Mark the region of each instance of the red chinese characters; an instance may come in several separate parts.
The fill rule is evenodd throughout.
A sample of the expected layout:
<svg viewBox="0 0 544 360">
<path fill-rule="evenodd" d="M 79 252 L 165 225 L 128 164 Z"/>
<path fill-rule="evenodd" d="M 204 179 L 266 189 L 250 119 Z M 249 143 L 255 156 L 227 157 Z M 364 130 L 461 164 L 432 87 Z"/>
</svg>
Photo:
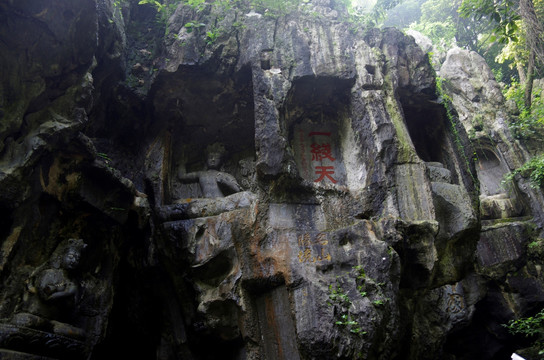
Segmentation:
<svg viewBox="0 0 544 360">
<path fill-rule="evenodd" d="M 335 161 L 335 158 L 332 157 L 332 152 L 330 144 L 326 143 L 327 144 L 318 144 L 312 143 L 314 144 L 311 144 L 312 161 L 321 161 L 325 159 L 329 159 L 331 161 Z"/>
<path fill-rule="evenodd" d="M 324 180 L 325 178 L 329 179 L 332 183 L 337 183 L 337 180 L 330 175 L 334 174 L 334 166 L 316 166 L 316 171 L 315 173 L 320 176 L 318 178 L 313 181 L 316 182 L 320 182 Z"/>
<path fill-rule="evenodd" d="M 336 160 L 332 155 L 332 148 L 330 143 L 312 143 L 311 146 L 312 162 L 319 162 L 322 164 L 319 166 L 315 166 L 315 174 L 319 176 L 313 181 L 318 183 L 326 179 L 330 181 L 335 185 L 338 181 L 332 176 L 335 172 L 334 164 L 330 165 L 323 165 L 323 161 L 330 162 L 335 162 Z M 310 132 L 308 136 L 325 136 L 330 137 L 331 133 L 329 132 Z"/>
</svg>

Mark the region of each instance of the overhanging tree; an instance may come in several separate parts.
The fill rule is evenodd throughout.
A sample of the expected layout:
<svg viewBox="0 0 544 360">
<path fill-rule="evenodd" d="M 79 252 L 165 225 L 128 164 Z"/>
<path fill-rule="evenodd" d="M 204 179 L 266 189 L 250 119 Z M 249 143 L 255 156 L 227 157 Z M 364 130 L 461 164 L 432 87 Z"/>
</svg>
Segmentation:
<svg viewBox="0 0 544 360">
<path fill-rule="evenodd" d="M 461 16 L 479 21 L 490 19 L 494 24 L 492 40 L 496 40 L 501 43 L 510 45 L 510 49 L 524 47 L 526 51 L 512 51 L 511 55 L 516 64 L 521 81 L 524 85 L 525 91 L 524 101 L 527 108 L 531 108 L 532 87 L 536 65 L 535 61 L 544 66 L 544 45 L 543 41 L 544 27 L 540 20 L 532 0 L 519 0 L 519 2 L 512 0 L 463 0 L 459 10 Z"/>
</svg>

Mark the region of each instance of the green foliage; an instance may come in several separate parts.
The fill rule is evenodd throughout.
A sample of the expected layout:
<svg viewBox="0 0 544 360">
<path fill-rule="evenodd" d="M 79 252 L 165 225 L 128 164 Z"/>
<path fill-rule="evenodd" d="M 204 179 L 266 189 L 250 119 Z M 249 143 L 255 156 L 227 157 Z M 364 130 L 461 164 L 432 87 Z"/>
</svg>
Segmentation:
<svg viewBox="0 0 544 360">
<path fill-rule="evenodd" d="M 108 22 L 111 24 L 115 23 L 115 19 L 123 19 L 123 17 L 122 10 L 126 0 L 115 0 L 112 2 L 113 8 L 113 18 L 108 19 Z"/>
<path fill-rule="evenodd" d="M 157 11 L 157 13 L 161 14 L 161 15 L 165 13 L 167 11 L 168 7 L 169 6 L 165 3 L 160 2 L 156 0 L 141 0 L 137 3 L 140 5 L 150 5 L 154 7 Z"/>
<path fill-rule="evenodd" d="M 365 279 L 366 277 L 366 273 L 363 267 L 364 266 L 358 265 L 354 267 L 353 266 L 353 271 L 354 270 L 356 274 L 356 278 L 360 280 Z"/>
<path fill-rule="evenodd" d="M 428 0 L 421 5 L 421 9 L 422 15 L 420 20 L 423 22 L 452 22 L 454 16 L 456 12 L 458 5 L 457 1 L 445 0 Z"/>
<path fill-rule="evenodd" d="M 450 16 L 445 21 L 427 22 L 423 22 L 415 23 L 410 26 L 411 29 L 418 31 L 427 36 L 432 42 L 437 47 L 441 50 L 445 50 L 455 45 L 455 38 L 456 30 L 453 22 Z"/>
<path fill-rule="evenodd" d="M 140 5 L 144 5 L 148 4 L 151 5 L 157 9 L 157 11 L 161 11 L 164 5 L 160 2 L 156 0 L 140 0 L 138 4 Z"/>
<path fill-rule="evenodd" d="M 105 161 L 106 163 L 107 164 L 108 164 L 113 160 L 105 153 L 98 152 L 97 155 L 99 157 Z"/>
<path fill-rule="evenodd" d="M 369 27 L 367 26 L 379 27 L 383 25 L 387 17 L 388 12 L 403 2 L 403 0 L 377 0 L 373 7 L 354 6 L 350 0 L 343 0 L 348 13 L 348 21 L 354 24 Z"/>
<path fill-rule="evenodd" d="M 334 287 L 331 283 L 329 286 L 329 299 L 330 299 L 332 303 L 330 304 L 340 304 L 344 306 L 348 306 L 349 307 L 352 303 L 348 296 L 343 290 L 340 284 L 336 283 Z"/>
<path fill-rule="evenodd" d="M 527 245 L 529 249 L 535 248 L 539 246 L 540 246 L 540 242 L 538 241 L 533 241 Z"/>
<path fill-rule="evenodd" d="M 420 6 L 426 0 L 406 0 L 395 7 L 388 12 L 386 18 L 384 22 L 384 26 L 394 26 L 400 28 L 406 28 L 411 24 L 416 22 L 420 19 L 421 15 L 421 11 Z"/>
<path fill-rule="evenodd" d="M 344 289 L 345 287 L 349 286 L 350 282 L 355 282 L 357 292 L 354 296 L 358 293 L 361 298 L 366 298 L 370 291 L 374 297 L 378 296 L 378 298 L 373 300 L 372 304 L 377 307 L 384 305 L 389 299 L 383 296 L 382 288 L 385 286 L 385 283 L 375 283 L 372 279 L 368 277 L 362 265 L 352 266 L 352 271 L 342 276 L 338 276 L 334 284 L 330 284 L 328 295 L 329 299 L 328 304 L 333 307 L 336 315 L 335 325 L 344 329 L 348 330 L 350 334 L 361 336 L 365 335 L 366 333 L 351 312 L 350 309 L 354 307 L 352 299 Z"/>
<path fill-rule="evenodd" d="M 495 23 L 486 19 L 477 19 L 471 16 L 467 18 L 460 16 L 458 10 L 463 0 L 406 0 L 389 12 L 385 24 L 416 30 L 429 37 L 435 48 L 441 52 L 445 52 L 455 45 L 475 51 L 482 55 L 491 68 L 495 70 L 497 74 L 503 75 L 499 78 L 509 80 L 513 76 L 512 71 L 508 66 L 512 60 L 508 60 L 505 64 L 496 62 L 495 58 L 500 52 L 504 45 L 492 39 L 497 37 L 492 33 Z"/>
<path fill-rule="evenodd" d="M 514 121 L 510 123 L 510 128 L 515 138 L 520 139 L 541 141 L 540 140 L 544 134 L 544 99 L 542 96 L 542 89 L 538 88 L 533 89 L 533 97 L 531 107 L 527 108 L 524 101 L 524 96 L 525 90 L 523 86 L 517 82 L 513 82 L 509 87 L 505 89 L 504 93 L 506 100 L 513 100 L 520 112 L 518 118 Z"/>
<path fill-rule="evenodd" d="M 111 166 L 112 160 L 106 153 L 98 152 L 97 153 L 97 157 L 102 160 L 103 160 L 105 164 L 108 169 L 113 170 L 113 167 Z"/>
<path fill-rule="evenodd" d="M 490 0 L 463 0 L 459 10 L 460 15 L 466 18 L 471 18 L 476 21 L 490 21 L 494 23 L 493 31 L 495 38 L 491 41 L 497 40 L 502 43 L 510 41 L 517 41 L 519 28 L 516 21 L 519 20 L 519 14 L 514 10 L 516 3 L 512 0 L 502 0 L 498 1 Z"/>
<path fill-rule="evenodd" d="M 527 246 L 527 254 L 529 258 L 535 261 L 537 261 L 541 263 L 544 258 L 544 238 L 535 237 L 533 241 L 530 242 Z"/>
<path fill-rule="evenodd" d="M 214 27 L 209 31 L 206 32 L 206 42 L 208 45 L 212 45 L 216 40 L 219 35 L 219 29 Z"/>
<path fill-rule="evenodd" d="M 534 316 L 512 320 L 506 325 L 510 333 L 515 334 L 519 334 L 529 338 L 536 338 L 535 342 L 533 346 L 537 348 L 539 355 L 544 355 L 544 309 L 543 309 Z"/>
<path fill-rule="evenodd" d="M 166 28 L 167 21 L 174 12 L 179 3 L 184 0 L 163 0 L 159 1 L 155 0 L 141 0 L 137 3 L 140 5 L 149 5 L 155 8 L 157 12 L 157 22 Z"/>
<path fill-rule="evenodd" d="M 193 21 L 186 23 L 184 26 L 187 30 L 188 33 L 190 33 L 194 30 L 197 30 L 201 28 L 206 26 L 206 24 L 202 23 L 194 22 Z"/>
<path fill-rule="evenodd" d="M 336 315 L 335 325 L 345 329 L 350 333 L 359 336 L 367 334 L 353 316 L 350 311 L 353 305 L 353 303 L 348 294 L 343 288 L 343 285 L 347 285 L 350 273 L 347 273 L 345 276 L 337 277 L 335 284 L 330 284 L 328 296 L 329 300 L 328 304 L 334 308 L 334 312 Z M 356 279 L 365 279 L 366 275 L 362 266 L 357 266 L 352 269 L 354 270 Z M 362 291 L 362 286 L 358 286 L 359 293 L 362 297 L 366 296 L 366 292 Z"/>
<path fill-rule="evenodd" d="M 544 154 L 542 155 L 536 156 L 523 165 L 519 168 L 510 173 L 505 176 L 505 181 L 510 181 L 518 174 L 525 178 L 529 178 L 532 186 L 536 188 L 544 188 Z"/>
<path fill-rule="evenodd" d="M 334 286 L 330 283 L 329 288 L 329 300 L 328 304 L 334 308 L 334 311 L 337 316 L 336 320 L 334 324 L 339 327 L 347 329 L 351 333 L 360 336 L 367 334 L 361 327 L 359 323 L 354 319 L 350 311 L 353 304 L 347 293 L 346 294 L 339 283 L 343 279 L 339 279 Z"/>
<path fill-rule="evenodd" d="M 204 0 L 185 0 L 186 3 L 194 9 L 195 9 L 198 11 L 199 11 L 203 10 L 206 5 L 206 1 Z"/>
</svg>

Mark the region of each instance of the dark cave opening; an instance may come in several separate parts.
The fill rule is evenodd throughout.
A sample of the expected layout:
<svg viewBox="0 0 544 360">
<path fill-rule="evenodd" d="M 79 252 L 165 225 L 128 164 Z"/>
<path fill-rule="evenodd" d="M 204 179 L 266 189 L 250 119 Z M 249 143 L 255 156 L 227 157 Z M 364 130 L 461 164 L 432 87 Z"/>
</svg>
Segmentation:
<svg viewBox="0 0 544 360">
<path fill-rule="evenodd" d="M 163 300 L 160 295 L 158 279 L 162 277 L 153 270 L 142 266 L 148 250 L 146 240 L 147 229 L 143 231 L 138 229 L 136 214 L 130 213 L 127 221 L 120 232 L 119 261 L 117 268 L 117 275 L 112 285 L 116 290 L 113 296 L 113 305 L 104 341 L 96 346 L 90 359 L 120 358 L 135 359 L 152 359 L 156 357 L 161 334 Z"/>
<path fill-rule="evenodd" d="M 440 163 L 451 172 L 451 180 L 454 185 L 459 183 L 459 176 L 456 170 L 454 159 L 451 156 L 451 152 L 456 153 L 457 149 L 452 150 L 453 145 L 450 134 L 450 125 L 445 107 L 441 104 L 436 103 L 425 99 L 415 99 L 409 94 L 401 94 L 400 101 L 404 115 L 407 128 L 418 157 L 425 162 L 433 162 Z"/>
<path fill-rule="evenodd" d="M 446 150 L 443 145 L 446 137 L 443 122 L 443 115 L 439 109 L 432 107 L 420 107 L 403 104 L 403 109 L 408 130 L 418 156 L 425 162 L 437 162 L 444 163 L 446 156 Z"/>
</svg>

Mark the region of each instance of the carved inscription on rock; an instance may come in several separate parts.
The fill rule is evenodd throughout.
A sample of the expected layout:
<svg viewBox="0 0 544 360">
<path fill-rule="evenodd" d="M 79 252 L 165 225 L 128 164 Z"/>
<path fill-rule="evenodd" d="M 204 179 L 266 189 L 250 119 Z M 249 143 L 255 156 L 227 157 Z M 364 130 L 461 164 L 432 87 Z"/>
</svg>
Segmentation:
<svg viewBox="0 0 544 360">
<path fill-rule="evenodd" d="M 299 250 L 298 253 L 298 259 L 300 263 L 313 263 L 325 261 L 331 261 L 331 256 L 328 250 L 328 246 L 329 242 L 326 233 L 320 232 L 316 234 L 307 233 L 299 234 L 297 238 L 297 242 Z"/>
<path fill-rule="evenodd" d="M 295 126 L 293 141 L 293 147 L 295 151 L 295 156 L 298 168 L 300 173 L 303 178 L 317 185 L 324 186 L 345 185 L 345 168 L 342 160 L 340 143 L 337 129 L 334 124 L 311 124 L 307 123 Z"/>
</svg>

